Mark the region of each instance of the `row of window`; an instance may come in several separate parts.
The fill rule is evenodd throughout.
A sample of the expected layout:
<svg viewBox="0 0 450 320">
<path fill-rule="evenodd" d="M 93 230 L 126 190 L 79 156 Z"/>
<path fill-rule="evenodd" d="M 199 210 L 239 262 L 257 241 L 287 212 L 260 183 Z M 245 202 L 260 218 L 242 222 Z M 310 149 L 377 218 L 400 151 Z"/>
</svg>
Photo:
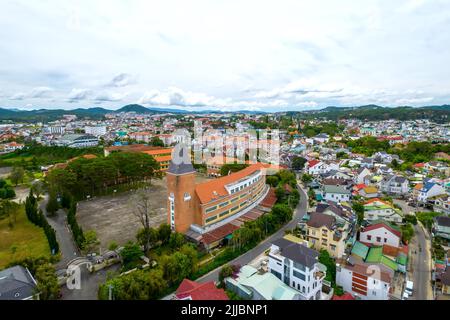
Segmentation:
<svg viewBox="0 0 450 320">
<path fill-rule="evenodd" d="M 239 200 L 244 198 L 249 194 L 247 193 L 243 193 L 243 194 L 228 201 L 226 201 L 218 205 L 213 206 L 208 208 L 205 210 L 205 214 L 208 214 L 215 211 L 219 208 L 223 208 Z M 259 193 L 258 194 L 259 196 Z"/>
<path fill-rule="evenodd" d="M 219 218 L 223 218 L 229 215 L 235 214 L 239 209 L 244 209 L 248 206 L 249 206 L 250 199 L 244 201 L 238 206 L 232 208 L 217 215 L 210 217 L 205 220 L 206 224 L 208 224 L 218 219 Z M 260 194 L 255 195 L 252 199 L 256 198 L 260 196 L 262 192 L 258 193 Z M 233 198 L 235 199 L 231 200 L 232 203 L 238 200 L 240 198 Z M 217 210 L 217 206 L 215 206 L 216 208 Z M 208 211 L 209 210 L 205 211 L 208 212 Z"/>
<path fill-rule="evenodd" d="M 243 189 L 248 187 L 261 180 L 262 176 L 259 176 L 253 179 L 249 182 L 244 184 L 239 187 L 231 189 L 231 194 L 233 194 L 243 190 Z"/>
</svg>

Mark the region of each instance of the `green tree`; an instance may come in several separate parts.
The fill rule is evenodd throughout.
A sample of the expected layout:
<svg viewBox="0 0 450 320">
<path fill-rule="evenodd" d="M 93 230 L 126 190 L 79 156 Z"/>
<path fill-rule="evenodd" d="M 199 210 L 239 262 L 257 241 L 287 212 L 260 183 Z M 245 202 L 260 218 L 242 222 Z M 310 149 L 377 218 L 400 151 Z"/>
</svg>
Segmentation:
<svg viewBox="0 0 450 320">
<path fill-rule="evenodd" d="M 144 254 L 139 245 L 132 242 L 128 242 L 124 247 L 120 253 L 121 259 L 122 257 L 123 265 L 125 270 L 129 270 L 134 268 L 138 266 L 140 264 L 141 258 Z"/>
<path fill-rule="evenodd" d="M 327 267 L 327 272 L 326 279 L 327 281 L 331 281 L 331 282 L 333 286 L 336 282 L 336 264 L 334 260 L 326 250 L 321 250 L 319 256 L 319 262 Z"/>
<path fill-rule="evenodd" d="M 24 178 L 25 174 L 25 169 L 24 171 L 23 167 L 14 167 L 9 177 L 12 183 L 16 186 L 20 183 L 23 183 Z"/>
<path fill-rule="evenodd" d="M 97 233 L 93 230 L 91 230 L 84 233 L 84 235 L 85 239 L 83 247 L 86 251 L 87 252 L 92 252 L 100 243 L 100 242 L 97 237 Z"/>
<path fill-rule="evenodd" d="M 414 235 L 414 229 L 411 223 L 404 224 L 406 225 L 401 226 L 402 240 L 405 243 L 409 243 L 412 238 Z"/>
<path fill-rule="evenodd" d="M 311 182 L 312 182 L 313 178 L 312 176 L 308 174 L 304 174 L 301 179 L 303 183 L 307 184 Z"/>
<path fill-rule="evenodd" d="M 268 184 L 272 187 L 277 187 L 279 183 L 279 178 L 276 176 L 267 176 L 266 180 L 267 184 Z"/>
<path fill-rule="evenodd" d="M 150 144 L 155 147 L 164 147 L 165 145 L 163 141 L 157 136 L 153 136 L 155 137 L 152 137 Z"/>
<path fill-rule="evenodd" d="M 358 223 L 360 226 L 364 219 L 364 207 L 362 203 L 358 202 L 354 202 L 352 206 L 352 208 L 357 215 Z"/>
<path fill-rule="evenodd" d="M 229 265 L 224 265 L 226 266 L 223 266 L 219 273 L 219 281 L 222 287 L 224 287 L 224 280 L 227 278 L 232 276 L 234 272 L 233 268 Z"/>
<path fill-rule="evenodd" d="M 307 161 L 305 158 L 301 157 L 295 157 L 292 161 L 292 169 L 300 171 L 301 169 L 302 171 Z"/>
<path fill-rule="evenodd" d="M 49 195 L 48 201 L 46 206 L 46 210 L 50 216 L 52 216 L 56 215 L 56 214 L 59 209 L 59 204 L 57 198 L 57 196 L 55 192 L 50 192 Z"/>
<path fill-rule="evenodd" d="M 171 232 L 171 227 L 167 224 L 162 224 L 158 229 L 158 239 L 161 241 L 162 245 L 166 244 L 168 243 L 172 230 Z"/>
<path fill-rule="evenodd" d="M 141 245 L 145 248 L 147 248 L 147 250 L 144 249 L 145 252 L 152 248 L 157 244 L 158 240 L 158 231 L 153 228 L 143 228 L 141 229 L 140 229 L 136 237 L 139 244 Z"/>
<path fill-rule="evenodd" d="M 170 235 L 168 246 L 173 250 L 176 250 L 180 248 L 186 241 L 184 235 L 176 232 Z"/>
<path fill-rule="evenodd" d="M 129 274 L 111 279 L 100 286 L 98 296 L 100 300 L 109 300 L 109 291 L 111 290 L 113 300 L 154 300 L 159 299 L 162 294 L 167 287 L 167 283 L 163 278 L 162 270 L 155 269 L 150 271 L 144 270 L 138 270 Z"/>
</svg>

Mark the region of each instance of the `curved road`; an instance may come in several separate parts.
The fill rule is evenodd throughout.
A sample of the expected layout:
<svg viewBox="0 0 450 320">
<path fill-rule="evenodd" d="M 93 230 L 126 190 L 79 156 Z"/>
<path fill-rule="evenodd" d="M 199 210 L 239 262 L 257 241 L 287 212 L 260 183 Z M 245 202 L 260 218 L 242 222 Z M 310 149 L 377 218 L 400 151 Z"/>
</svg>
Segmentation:
<svg viewBox="0 0 450 320">
<path fill-rule="evenodd" d="M 271 236 L 249 251 L 228 263 L 230 264 L 241 265 L 241 266 L 245 265 L 249 263 L 255 259 L 271 247 L 271 243 L 276 240 L 285 236 L 285 230 L 293 230 L 307 212 L 308 208 L 308 198 L 306 192 L 298 184 L 298 190 L 300 194 L 300 200 L 299 204 L 295 210 L 293 220 L 284 226 L 279 230 Z M 222 267 L 219 267 L 208 274 L 196 280 L 201 283 L 212 281 L 218 282 L 219 277 L 219 273 Z"/>
<path fill-rule="evenodd" d="M 45 195 L 43 200 L 40 202 L 39 207 L 43 212 L 52 228 L 55 229 L 57 241 L 58 241 L 61 255 L 61 259 L 56 265 L 57 269 L 67 269 L 67 263 L 73 259 L 79 256 L 79 252 L 77 247 L 73 241 L 72 234 L 67 224 L 67 213 L 63 210 L 59 210 L 57 214 L 53 217 L 47 216 L 46 207 L 48 200 L 48 195 Z"/>
<path fill-rule="evenodd" d="M 432 260 L 431 255 L 431 240 L 428 233 L 420 222 L 415 227 L 414 225 L 415 234 L 410 244 L 410 269 L 408 275 L 410 280 L 414 281 L 414 292 L 411 299 L 414 300 L 433 300 L 433 294 L 431 284 L 431 275 L 432 269 L 431 264 Z M 417 213 L 418 208 L 411 207 L 404 201 L 398 200 L 394 200 L 395 203 L 401 207 L 404 213 L 408 213 L 410 212 Z"/>
</svg>

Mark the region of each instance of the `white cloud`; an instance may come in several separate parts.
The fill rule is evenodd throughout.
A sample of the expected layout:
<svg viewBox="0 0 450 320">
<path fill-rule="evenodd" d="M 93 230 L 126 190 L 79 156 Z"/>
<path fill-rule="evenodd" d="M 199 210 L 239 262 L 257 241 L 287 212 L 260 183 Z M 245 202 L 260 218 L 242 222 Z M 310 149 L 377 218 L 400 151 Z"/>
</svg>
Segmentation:
<svg viewBox="0 0 450 320">
<path fill-rule="evenodd" d="M 125 87 L 135 83 L 137 81 L 135 76 L 126 73 L 122 73 L 120 74 L 119 74 L 113 78 L 109 85 L 111 86 L 118 87 Z"/>
<path fill-rule="evenodd" d="M 96 101 L 112 102 L 121 101 L 129 94 L 127 93 L 123 93 L 125 94 L 114 92 L 109 91 L 106 91 L 99 93 L 95 98 Z"/>
<path fill-rule="evenodd" d="M 24 100 L 26 98 L 26 94 L 21 92 L 22 93 L 17 93 L 10 97 L 10 100 Z"/>
<path fill-rule="evenodd" d="M 69 94 L 67 98 L 68 101 L 71 102 L 77 102 L 81 101 L 86 100 L 93 95 L 93 94 L 92 90 L 86 89 L 80 89 L 74 88 Z"/>
<path fill-rule="evenodd" d="M 450 29 L 450 2 L 445 0 L 341 0 L 300 1 L 296 0 L 265 1 L 253 0 L 244 1 L 170 0 L 157 3 L 140 0 L 129 2 L 123 0 L 99 1 L 78 0 L 76 4 L 64 1 L 48 0 L 44 2 L 24 1 L 2 2 L 0 6 L 0 86 L 4 94 L 0 99 L 0 104 L 12 107 L 21 107 L 38 99 L 46 106 L 73 108 L 72 102 L 87 103 L 103 101 L 112 107 L 140 101 L 150 105 L 171 105 L 186 108 L 257 108 L 268 110 L 356 105 L 371 103 L 394 105 L 401 102 L 417 105 L 449 103 L 450 95 L 450 48 L 450 33 L 441 31 Z M 23 50 L 25 43 L 30 50 Z"/>
<path fill-rule="evenodd" d="M 36 87 L 38 88 L 34 88 L 29 94 L 28 97 L 31 98 L 46 98 L 50 97 L 50 92 L 51 94 L 54 90 L 52 88 L 46 87 Z"/>
<path fill-rule="evenodd" d="M 36 87 L 29 92 L 27 93 L 22 92 L 18 93 L 15 94 L 10 97 L 10 100 L 19 100 L 32 99 L 51 98 L 51 94 L 54 90 L 52 88 L 46 87 Z"/>
</svg>

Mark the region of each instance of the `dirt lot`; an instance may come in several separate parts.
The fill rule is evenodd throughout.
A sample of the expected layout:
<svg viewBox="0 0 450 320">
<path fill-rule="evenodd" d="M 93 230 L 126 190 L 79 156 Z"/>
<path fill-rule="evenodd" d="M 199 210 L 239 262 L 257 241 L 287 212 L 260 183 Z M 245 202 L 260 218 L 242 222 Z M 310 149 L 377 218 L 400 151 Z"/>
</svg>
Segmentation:
<svg viewBox="0 0 450 320">
<path fill-rule="evenodd" d="M 113 241 L 120 245 L 122 245 L 129 241 L 136 241 L 135 237 L 137 232 L 141 227 L 139 220 L 133 213 L 133 205 L 131 200 L 135 192 L 128 192 L 114 196 L 99 197 L 88 201 L 80 202 L 77 212 L 77 219 L 84 231 L 95 230 L 100 241 L 102 250 L 107 249 L 110 243 Z M 157 213 L 152 222 L 155 228 L 167 221 L 167 205 L 166 201 L 167 197 L 166 179 L 159 181 L 154 181 L 152 186 L 148 191 L 151 196 L 153 206 L 152 207 Z M 206 181 L 205 177 L 197 177 L 197 183 Z"/>
</svg>

